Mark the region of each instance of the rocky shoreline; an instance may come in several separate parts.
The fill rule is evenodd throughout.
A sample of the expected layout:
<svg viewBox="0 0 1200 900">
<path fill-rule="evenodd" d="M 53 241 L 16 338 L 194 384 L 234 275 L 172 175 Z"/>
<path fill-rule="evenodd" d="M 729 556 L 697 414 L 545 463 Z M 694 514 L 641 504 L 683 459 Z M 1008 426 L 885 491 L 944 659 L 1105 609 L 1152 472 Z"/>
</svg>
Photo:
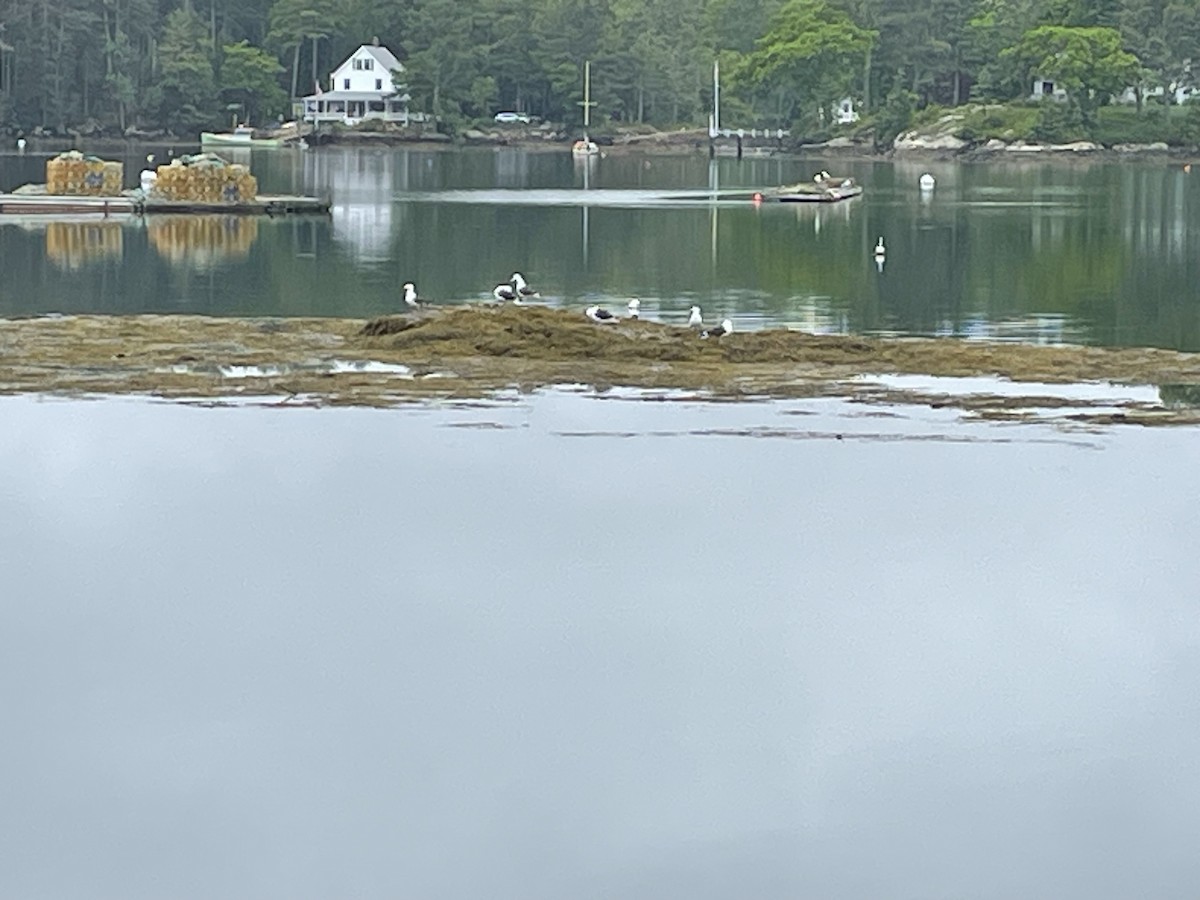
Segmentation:
<svg viewBox="0 0 1200 900">
<path fill-rule="evenodd" d="M 463 304 L 370 320 L 323 318 L 246 319 L 172 315 L 54 317 L 0 321 L 0 394 L 91 396 L 140 395 L 190 402 L 249 401 L 311 406 L 340 405 L 384 407 L 443 399 L 484 398 L 506 390 L 585 384 L 600 392 L 617 385 L 652 391 L 689 391 L 710 399 L 840 397 L 863 403 L 914 404 L 961 410 L 964 416 L 1009 422 L 1030 421 L 1076 429 L 1112 425 L 1200 425 L 1200 355 L 1161 350 L 1031 346 L 950 339 L 893 339 L 811 334 L 779 328 L 706 339 L 683 325 L 633 320 L 609 326 L 588 321 L 578 310 Z M 1051 386 L 1098 382 L 1152 387 L 1130 400 L 1065 401 Z M 909 388 L 878 379 L 884 375 L 987 378 L 992 385 L 956 393 L 925 382 Z"/>
<path fill-rule="evenodd" d="M 932 126 L 901 133 L 888 148 L 878 149 L 870 141 L 842 136 L 824 142 L 747 147 L 747 156 L 780 155 L 833 157 L 864 160 L 919 159 L 972 162 L 1118 160 L 1185 163 L 1200 159 L 1200 146 L 1171 146 L 1164 142 L 1124 143 L 1107 146 L 1091 141 L 1056 143 L 995 139 L 969 141 L 954 133 L 962 115 L 950 112 Z M 456 137 L 429 131 L 347 129 L 307 136 L 309 146 L 400 147 L 424 150 L 457 150 L 465 148 L 508 148 L 536 152 L 567 152 L 575 133 L 542 125 L 530 127 L 505 126 L 488 129 L 468 129 Z M 603 155 L 676 155 L 709 153 L 709 139 L 706 129 L 679 129 L 670 131 L 632 132 L 596 136 Z M 46 153 L 76 146 L 93 152 L 136 153 L 144 149 L 168 148 L 179 154 L 198 144 L 164 134 L 152 137 L 120 138 L 91 137 L 77 140 L 49 137 L 30 138 L 28 151 Z M 718 155 L 728 155 L 732 147 L 722 145 Z"/>
</svg>

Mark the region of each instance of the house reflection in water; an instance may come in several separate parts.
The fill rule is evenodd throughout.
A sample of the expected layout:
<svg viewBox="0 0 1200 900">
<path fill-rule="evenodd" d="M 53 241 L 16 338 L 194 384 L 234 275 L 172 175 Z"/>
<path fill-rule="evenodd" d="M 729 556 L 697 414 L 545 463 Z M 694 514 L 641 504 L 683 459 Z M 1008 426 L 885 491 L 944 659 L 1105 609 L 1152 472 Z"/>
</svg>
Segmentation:
<svg viewBox="0 0 1200 900">
<path fill-rule="evenodd" d="M 408 189 L 410 154 L 379 150 L 364 150 L 356 152 L 308 154 L 306 162 L 311 162 L 314 171 L 306 172 L 309 183 L 321 184 L 330 195 L 332 234 L 334 241 L 345 248 L 356 261 L 369 262 L 386 261 L 389 257 L 393 228 L 399 224 L 397 217 L 401 215 L 393 202 L 393 191 Z"/>
<path fill-rule="evenodd" d="M 175 215 L 147 217 L 146 226 L 149 242 L 167 262 L 204 272 L 222 264 L 246 258 L 258 235 L 259 224 L 257 217 L 244 215 Z"/>
<path fill-rule="evenodd" d="M 123 251 L 123 225 L 119 220 L 74 221 L 53 221 L 45 224 L 46 256 L 61 268 L 73 271 L 78 270 L 86 264 L 112 259 L 120 259 Z"/>
</svg>

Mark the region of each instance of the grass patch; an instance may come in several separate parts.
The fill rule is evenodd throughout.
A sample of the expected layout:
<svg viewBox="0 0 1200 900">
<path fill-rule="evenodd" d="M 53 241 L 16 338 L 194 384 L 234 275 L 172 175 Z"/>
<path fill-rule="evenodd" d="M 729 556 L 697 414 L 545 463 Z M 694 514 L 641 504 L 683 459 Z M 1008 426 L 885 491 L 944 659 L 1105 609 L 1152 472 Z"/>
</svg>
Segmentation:
<svg viewBox="0 0 1200 900">
<path fill-rule="evenodd" d="M 1039 117 L 1038 107 L 1024 104 L 1016 105 L 990 104 L 970 107 L 956 133 L 961 139 L 973 142 L 985 142 L 992 139 L 998 139 L 1007 142 L 1031 139 Z"/>
</svg>

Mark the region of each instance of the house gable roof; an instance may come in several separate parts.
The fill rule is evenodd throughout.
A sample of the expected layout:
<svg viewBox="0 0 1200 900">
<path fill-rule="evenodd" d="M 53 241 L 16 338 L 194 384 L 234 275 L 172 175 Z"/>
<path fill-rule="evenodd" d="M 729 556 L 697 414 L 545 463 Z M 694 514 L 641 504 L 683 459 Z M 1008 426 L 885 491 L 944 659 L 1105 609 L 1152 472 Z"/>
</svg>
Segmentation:
<svg viewBox="0 0 1200 900">
<path fill-rule="evenodd" d="M 403 66 L 391 51 L 387 48 L 381 45 L 370 45 L 364 44 L 359 49 L 364 49 L 368 51 L 383 68 L 387 71 L 403 70 Z"/>
</svg>

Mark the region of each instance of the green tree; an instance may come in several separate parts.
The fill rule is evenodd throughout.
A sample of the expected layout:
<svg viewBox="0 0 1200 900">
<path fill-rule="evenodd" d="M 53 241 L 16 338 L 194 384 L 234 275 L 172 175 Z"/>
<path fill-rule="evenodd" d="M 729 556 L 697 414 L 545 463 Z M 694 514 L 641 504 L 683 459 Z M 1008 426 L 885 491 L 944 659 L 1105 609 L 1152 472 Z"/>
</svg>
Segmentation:
<svg viewBox="0 0 1200 900">
<path fill-rule="evenodd" d="M 214 122 L 216 111 L 216 93 L 213 67 L 205 46 L 206 25 L 194 12 L 181 7 L 168 15 L 159 47 L 160 69 L 159 87 L 161 91 L 160 121 L 178 134 L 188 134 Z"/>
<path fill-rule="evenodd" d="M 274 57 L 262 49 L 251 46 L 245 40 L 223 46 L 219 80 L 221 97 L 226 104 L 241 103 L 248 121 L 261 123 L 264 119 L 285 111 L 287 104 L 287 98 L 279 83 L 279 76 L 286 70 Z"/>
<path fill-rule="evenodd" d="M 270 9 L 269 20 L 268 42 L 283 51 L 291 50 L 292 54 L 291 75 L 291 97 L 300 96 L 300 51 L 306 39 L 312 43 L 312 62 L 306 83 L 305 94 L 312 90 L 321 77 L 318 67 L 318 42 L 329 35 L 337 26 L 340 7 L 336 0 L 277 0 Z"/>
<path fill-rule="evenodd" d="M 435 118 L 456 129 L 467 118 L 480 113 L 477 103 L 484 102 L 484 96 L 495 89 L 476 80 L 485 76 L 486 47 L 482 44 L 472 16 L 455 0 L 418 0 L 408 10 L 409 31 L 405 41 L 407 74 L 411 92 Z"/>
<path fill-rule="evenodd" d="M 1038 16 L 1045 12 L 1040 0 L 977 0 L 972 18 L 968 21 L 967 36 L 970 57 L 977 62 L 976 93 L 984 99 L 1007 100 L 1022 96 L 1030 88 L 1024 73 L 1008 58 L 1001 55 L 1006 50 L 1017 45 L 1023 35 L 1038 24 Z"/>
<path fill-rule="evenodd" d="M 1044 25 L 1026 32 L 1018 45 L 1002 52 L 1001 56 L 1017 64 L 1028 74 L 1053 80 L 1067 92 L 1069 101 L 1078 111 L 1085 125 L 1095 125 L 1095 110 L 1116 93 L 1137 81 L 1141 73 L 1141 67 L 1137 58 L 1121 49 L 1121 38 L 1117 29 L 1097 26 L 1079 27 Z"/>
<path fill-rule="evenodd" d="M 748 85 L 759 91 L 772 92 L 784 100 L 779 113 L 788 120 L 798 113 L 797 120 L 802 127 L 814 126 L 831 113 L 839 100 L 851 92 L 865 57 L 876 39 L 877 33 L 857 26 L 844 11 L 832 7 L 823 0 L 790 0 L 774 17 L 768 31 L 758 42 L 755 50 L 744 57 L 734 74 L 733 82 Z"/>
</svg>

